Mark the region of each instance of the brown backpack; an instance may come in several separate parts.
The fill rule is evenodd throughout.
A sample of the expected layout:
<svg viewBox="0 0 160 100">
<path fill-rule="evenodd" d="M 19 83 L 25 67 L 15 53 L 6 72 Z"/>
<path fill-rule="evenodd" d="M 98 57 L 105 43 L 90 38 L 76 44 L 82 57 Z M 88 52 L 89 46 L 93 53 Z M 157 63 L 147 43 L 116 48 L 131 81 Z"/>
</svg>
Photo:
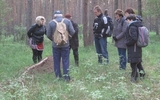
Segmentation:
<svg viewBox="0 0 160 100">
<path fill-rule="evenodd" d="M 57 22 L 56 20 L 52 20 L 56 23 L 56 26 L 57 24 L 56 29 L 53 35 L 53 39 L 57 46 L 58 45 L 64 45 L 68 42 L 69 36 L 67 35 L 69 35 L 67 30 L 66 25 L 64 22 L 64 20 L 63 18 L 61 22 Z"/>
</svg>

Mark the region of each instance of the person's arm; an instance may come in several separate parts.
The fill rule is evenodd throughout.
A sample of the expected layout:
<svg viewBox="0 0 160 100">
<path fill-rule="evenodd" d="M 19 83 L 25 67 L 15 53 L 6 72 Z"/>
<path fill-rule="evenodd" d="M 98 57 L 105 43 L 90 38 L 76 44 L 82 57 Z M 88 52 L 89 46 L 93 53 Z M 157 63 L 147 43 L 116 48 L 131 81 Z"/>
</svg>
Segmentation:
<svg viewBox="0 0 160 100">
<path fill-rule="evenodd" d="M 56 31 L 54 30 L 56 29 L 53 30 L 53 26 L 54 28 L 53 23 L 54 22 L 49 22 L 47 30 L 47 34 L 46 34 L 48 38 L 52 41 L 53 41 L 53 31 Z"/>
<path fill-rule="evenodd" d="M 36 27 L 35 23 L 34 25 L 32 25 L 29 29 L 27 33 L 28 38 L 31 38 L 34 31 Z"/>
<path fill-rule="evenodd" d="M 68 31 L 71 36 L 73 36 L 75 33 L 75 31 L 71 22 L 72 21 L 68 21 Z"/>
<path fill-rule="evenodd" d="M 75 22 L 71 22 L 73 23 L 73 28 L 74 26 L 75 33 L 78 33 L 79 29 L 78 30 L 78 26 Z"/>
</svg>

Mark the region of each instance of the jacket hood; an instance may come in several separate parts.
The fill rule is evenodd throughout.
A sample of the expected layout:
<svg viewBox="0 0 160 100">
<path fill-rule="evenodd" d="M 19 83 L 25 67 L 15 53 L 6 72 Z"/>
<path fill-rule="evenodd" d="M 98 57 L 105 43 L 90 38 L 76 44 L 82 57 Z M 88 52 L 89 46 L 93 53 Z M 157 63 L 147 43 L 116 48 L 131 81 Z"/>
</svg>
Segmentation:
<svg viewBox="0 0 160 100">
<path fill-rule="evenodd" d="M 143 26 L 141 22 L 139 21 L 137 21 L 132 23 L 131 22 L 130 26 L 142 27 Z"/>
</svg>

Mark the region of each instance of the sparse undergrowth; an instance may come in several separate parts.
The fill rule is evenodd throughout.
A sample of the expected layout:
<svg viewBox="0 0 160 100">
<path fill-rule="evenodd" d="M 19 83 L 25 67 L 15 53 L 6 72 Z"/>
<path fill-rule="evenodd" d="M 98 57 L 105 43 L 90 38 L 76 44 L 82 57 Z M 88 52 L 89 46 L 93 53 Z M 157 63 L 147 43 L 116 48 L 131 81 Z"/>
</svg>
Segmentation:
<svg viewBox="0 0 160 100">
<path fill-rule="evenodd" d="M 160 58 L 159 51 L 160 53 L 160 48 L 157 48 L 160 42 L 159 36 L 151 35 L 151 42 L 149 46 L 143 49 L 143 65 L 145 69 L 146 73 L 145 79 L 141 80 L 139 79 L 137 84 L 130 82 L 130 77 L 131 69 L 128 63 L 126 71 L 120 70 L 118 69 L 118 65 L 119 61 L 117 51 L 110 39 L 109 40 L 108 47 L 110 63 L 109 65 L 101 64 L 102 65 L 97 64 L 97 56 L 95 53 L 95 49 L 93 46 L 84 48 L 82 45 L 79 49 L 80 59 L 80 66 L 76 67 L 74 63 L 72 52 L 70 57 L 71 61 L 70 70 L 71 81 L 68 83 L 61 80 L 56 79 L 53 72 L 49 71 L 44 73 L 38 73 L 31 74 L 29 73 L 24 76 L 20 78 L 19 77 L 22 73 L 25 70 L 26 66 L 30 66 L 33 64 L 31 60 L 31 56 L 32 56 L 30 48 L 22 44 L 17 43 L 9 44 L 6 43 L 5 45 L 0 44 L 0 48 L 4 48 L 0 50 L 1 59 L 0 60 L 1 64 L 0 75 L 0 96 L 1 100 L 159 100 L 160 98 L 160 66 L 159 67 L 160 62 Z M 45 57 L 52 55 L 51 49 L 51 45 L 50 41 L 46 39 L 45 44 L 45 49 L 43 55 Z M 10 45 L 15 47 L 9 49 Z M 51 62 L 48 66 L 53 66 Z M 18 51 L 21 47 L 22 50 Z"/>
</svg>

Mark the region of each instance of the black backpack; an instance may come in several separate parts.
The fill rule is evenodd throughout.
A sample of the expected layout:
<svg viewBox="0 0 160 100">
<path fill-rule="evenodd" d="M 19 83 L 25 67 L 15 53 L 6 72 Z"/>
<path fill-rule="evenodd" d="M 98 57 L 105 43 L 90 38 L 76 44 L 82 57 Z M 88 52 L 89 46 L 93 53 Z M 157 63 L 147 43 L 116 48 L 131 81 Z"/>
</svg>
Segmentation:
<svg viewBox="0 0 160 100">
<path fill-rule="evenodd" d="M 111 37 L 113 33 L 113 30 L 114 26 L 112 18 L 109 16 L 105 16 L 107 17 L 108 25 L 109 27 L 110 25 L 110 31 L 106 33 L 107 37 Z"/>
</svg>

